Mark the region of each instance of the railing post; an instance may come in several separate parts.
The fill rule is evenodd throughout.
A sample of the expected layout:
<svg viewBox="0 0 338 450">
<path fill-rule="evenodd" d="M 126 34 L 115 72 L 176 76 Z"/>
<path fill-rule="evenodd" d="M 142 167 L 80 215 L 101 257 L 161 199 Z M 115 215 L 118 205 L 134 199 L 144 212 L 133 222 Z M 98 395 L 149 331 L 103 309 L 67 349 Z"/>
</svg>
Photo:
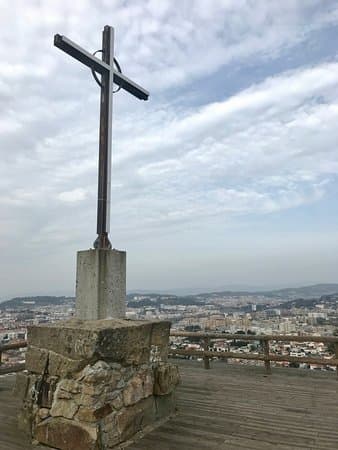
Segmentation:
<svg viewBox="0 0 338 450">
<path fill-rule="evenodd" d="M 0 367 L 2 363 L 2 352 L 0 348 Z"/>
<path fill-rule="evenodd" d="M 203 341 L 203 349 L 204 351 L 208 351 L 209 349 L 210 339 L 207 337 L 205 337 Z M 204 356 L 204 368 L 206 369 L 210 369 L 210 360 L 208 356 Z"/>
<path fill-rule="evenodd" d="M 335 342 L 335 358 L 338 359 L 338 342 Z M 337 380 L 338 378 L 338 365 L 336 365 L 336 370 Z"/>
<path fill-rule="evenodd" d="M 265 339 L 261 341 L 261 345 L 262 345 L 265 358 L 264 361 L 265 369 L 267 374 L 271 374 L 271 366 L 269 356 L 269 340 L 265 340 Z"/>
</svg>

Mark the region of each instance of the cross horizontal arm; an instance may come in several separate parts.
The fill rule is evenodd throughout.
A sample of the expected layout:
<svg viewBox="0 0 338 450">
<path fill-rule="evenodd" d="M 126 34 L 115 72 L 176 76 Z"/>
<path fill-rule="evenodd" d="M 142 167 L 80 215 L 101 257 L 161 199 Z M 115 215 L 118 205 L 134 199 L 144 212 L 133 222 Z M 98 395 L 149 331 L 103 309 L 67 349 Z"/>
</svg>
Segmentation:
<svg viewBox="0 0 338 450">
<path fill-rule="evenodd" d="M 123 74 L 114 70 L 113 73 L 113 80 L 115 84 L 116 84 L 131 94 L 142 100 L 148 100 L 149 96 L 149 92 L 131 80 Z"/>
<path fill-rule="evenodd" d="M 90 68 L 101 74 L 101 75 L 110 70 L 111 70 L 111 66 L 100 60 L 69 39 L 62 35 L 56 34 L 54 37 L 54 45 Z M 148 100 L 149 92 L 138 85 L 123 74 L 113 69 L 113 79 L 114 83 L 133 95 L 142 100 Z"/>
<path fill-rule="evenodd" d="M 94 56 L 78 45 L 69 39 L 62 35 L 56 34 L 54 37 L 54 45 L 65 52 L 84 64 L 90 68 L 94 69 L 98 73 L 102 74 L 106 71 L 110 71 L 110 66 Z"/>
</svg>

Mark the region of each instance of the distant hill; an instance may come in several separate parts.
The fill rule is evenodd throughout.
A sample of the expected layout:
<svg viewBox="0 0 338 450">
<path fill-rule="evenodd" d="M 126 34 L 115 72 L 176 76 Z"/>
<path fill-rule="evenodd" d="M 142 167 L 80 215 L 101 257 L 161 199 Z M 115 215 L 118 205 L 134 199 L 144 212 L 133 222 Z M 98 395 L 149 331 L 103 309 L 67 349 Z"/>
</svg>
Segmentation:
<svg viewBox="0 0 338 450">
<path fill-rule="evenodd" d="M 315 307 L 315 305 L 320 304 L 328 304 L 334 307 L 338 302 L 338 294 L 337 293 L 333 294 L 326 294 L 319 297 L 313 298 L 298 298 L 292 299 L 288 301 L 283 302 L 280 306 L 280 308 L 285 309 L 306 307 L 311 308 Z"/>
<path fill-rule="evenodd" d="M 331 283 L 333 284 L 318 284 L 310 286 L 301 287 L 297 288 L 286 288 L 273 290 L 251 291 L 229 291 L 215 292 L 200 294 L 199 297 L 203 297 L 208 298 L 218 296 L 235 296 L 254 295 L 258 295 L 263 296 L 269 298 L 273 297 L 287 300 L 299 298 L 318 298 L 324 295 L 329 295 L 338 293 L 338 284 Z"/>
<path fill-rule="evenodd" d="M 315 285 L 296 288 L 288 288 L 272 291 L 270 292 L 274 295 L 282 297 L 291 297 L 295 298 L 300 297 L 307 298 L 320 297 L 324 295 L 329 295 L 334 294 L 338 292 L 338 284 L 319 284 Z"/>
<path fill-rule="evenodd" d="M 258 295 L 268 298 L 276 298 L 286 302 L 298 299 L 306 300 L 307 299 L 318 299 L 323 296 L 338 294 L 338 284 L 320 284 L 296 288 L 288 288 L 273 290 L 249 291 L 240 291 L 226 290 L 218 292 L 209 292 L 192 295 L 180 296 L 176 295 L 150 292 L 152 293 L 147 293 L 143 291 L 131 293 L 127 295 L 127 304 L 132 307 L 151 306 L 159 306 L 160 304 L 175 305 L 196 305 L 201 304 L 216 297 L 237 297 L 248 295 Z M 59 305 L 75 301 L 74 297 L 38 296 L 33 297 L 19 297 L 0 303 L 0 310 L 9 309 L 28 309 L 34 307 L 53 305 Z M 141 297 L 135 301 L 135 297 Z"/>
<path fill-rule="evenodd" d="M 28 309 L 34 307 L 53 305 L 60 305 L 68 303 L 74 301 L 75 299 L 71 297 L 67 297 L 61 296 L 62 297 L 48 296 L 36 296 L 34 297 L 17 297 L 0 303 L 0 310 L 11 309 Z"/>
</svg>

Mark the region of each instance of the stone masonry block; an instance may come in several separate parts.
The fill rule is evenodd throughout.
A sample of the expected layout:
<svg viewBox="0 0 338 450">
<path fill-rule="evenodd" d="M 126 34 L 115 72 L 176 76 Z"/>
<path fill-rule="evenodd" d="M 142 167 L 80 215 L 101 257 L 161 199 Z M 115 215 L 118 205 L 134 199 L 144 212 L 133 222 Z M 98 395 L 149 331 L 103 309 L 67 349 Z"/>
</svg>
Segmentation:
<svg viewBox="0 0 338 450">
<path fill-rule="evenodd" d="M 154 394 L 158 396 L 166 395 L 172 392 L 179 383 L 180 379 L 179 375 L 178 366 L 168 363 L 164 363 L 155 368 L 155 372 L 154 377 L 155 377 L 154 386 Z"/>
<path fill-rule="evenodd" d="M 47 366 L 48 358 L 48 351 L 45 349 L 37 347 L 33 345 L 28 348 L 26 355 L 26 370 L 38 374 L 42 374 Z"/>
<path fill-rule="evenodd" d="M 155 401 L 156 411 L 156 420 L 161 420 L 168 417 L 173 416 L 176 412 L 176 396 L 174 391 L 169 394 L 161 396 L 156 396 L 154 397 Z"/>
<path fill-rule="evenodd" d="M 154 362 L 162 361 L 166 361 L 168 357 L 168 342 L 171 324 L 167 321 L 157 322 L 153 323 L 151 338 L 151 344 Z"/>
<path fill-rule="evenodd" d="M 17 375 L 16 395 L 24 400 L 21 412 L 20 425 L 34 441 L 59 450 L 109 450 L 126 448 L 130 439 L 137 439 L 150 431 L 175 413 L 175 388 L 179 381 L 177 366 L 167 363 L 167 350 L 170 326 L 169 322 L 149 321 L 135 321 L 123 319 L 88 320 L 73 319 L 67 321 L 28 327 L 27 372 Z"/>
<path fill-rule="evenodd" d="M 17 418 L 18 422 L 18 429 L 22 431 L 31 438 L 32 430 L 32 425 L 33 417 L 31 408 L 28 404 L 24 403 L 20 410 L 19 410 Z"/>
<path fill-rule="evenodd" d="M 169 336 L 169 326 L 163 325 L 162 331 L 157 321 L 134 321 L 123 319 L 95 320 L 96 321 L 74 319 L 67 321 L 44 325 L 32 326 L 28 327 L 28 345 L 52 351 L 70 359 L 81 360 L 92 362 L 99 359 L 108 359 L 126 365 L 134 364 L 138 365 L 149 362 L 151 342 L 154 336 L 154 341 L 164 340 L 163 334 L 167 333 L 167 343 Z M 40 363 L 40 367 L 44 364 L 40 357 L 35 356 L 34 360 Z M 32 365 L 32 370 L 36 366 Z"/>
<path fill-rule="evenodd" d="M 123 391 L 123 402 L 125 406 L 129 406 L 134 404 L 145 398 L 150 396 L 153 392 L 153 378 L 152 373 L 149 369 L 148 371 L 143 371 L 137 374 L 129 381 L 127 385 Z"/>
<path fill-rule="evenodd" d="M 157 322 L 153 322 L 152 326 L 151 345 L 164 346 L 168 346 L 168 338 L 170 331 L 170 327 L 171 323 L 168 321 L 159 321 Z"/>
<path fill-rule="evenodd" d="M 156 410 L 155 408 L 154 399 L 151 397 L 141 401 L 136 404 L 125 409 L 116 415 L 116 419 L 117 429 L 120 435 L 120 441 L 123 442 L 130 438 L 138 432 L 144 427 L 155 421 Z"/>
<path fill-rule="evenodd" d="M 57 387 L 57 377 L 48 376 L 46 377 L 42 377 L 41 381 L 38 383 L 39 387 L 38 390 L 39 390 L 37 398 L 37 403 L 39 407 L 47 408 L 51 407 L 54 399 L 54 395 Z"/>
<path fill-rule="evenodd" d="M 50 415 L 54 417 L 62 417 L 70 419 L 72 419 L 77 412 L 79 408 L 79 406 L 71 399 L 60 399 L 56 398 L 53 402 L 50 412 Z"/>
<path fill-rule="evenodd" d="M 81 360 L 74 359 L 66 357 L 52 351 L 50 351 L 49 356 L 48 373 L 54 376 L 65 377 L 70 376 L 75 373 L 83 369 L 86 363 L 85 361 Z"/>
<path fill-rule="evenodd" d="M 56 448 L 60 450 L 99 450 L 99 444 L 98 444 L 96 427 L 86 426 L 77 422 L 60 418 L 50 418 L 38 424 L 35 430 L 35 437 L 39 442 Z"/>
<path fill-rule="evenodd" d="M 30 379 L 28 374 L 24 372 L 18 372 L 16 376 L 16 380 L 15 385 L 13 391 L 14 396 L 18 399 L 22 401 L 26 398 L 27 390 L 29 385 L 29 381 Z"/>
</svg>

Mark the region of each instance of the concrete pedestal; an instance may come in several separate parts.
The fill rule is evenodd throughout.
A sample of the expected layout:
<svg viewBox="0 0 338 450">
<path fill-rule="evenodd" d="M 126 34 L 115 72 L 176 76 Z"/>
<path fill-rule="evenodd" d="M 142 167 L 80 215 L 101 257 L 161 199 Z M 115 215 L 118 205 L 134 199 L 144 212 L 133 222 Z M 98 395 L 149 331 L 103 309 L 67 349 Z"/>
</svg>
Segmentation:
<svg viewBox="0 0 338 450">
<path fill-rule="evenodd" d="M 167 358 L 170 323 L 157 321 L 134 321 L 118 319 L 112 320 L 86 321 L 73 319 L 69 321 L 45 325 L 28 327 L 28 348 L 26 356 L 26 371 L 18 374 L 16 382 L 16 395 L 22 399 L 23 403 L 19 419 L 20 428 L 25 429 L 33 440 L 51 447 L 62 450 L 108 450 L 124 448 L 128 442 L 146 433 L 175 413 L 175 389 L 179 379 L 177 366 L 168 363 Z"/>
<path fill-rule="evenodd" d="M 125 318 L 126 296 L 126 252 L 117 250 L 95 249 L 91 249 L 86 251 L 78 251 L 77 256 L 76 299 L 76 318 L 88 320 L 94 320 L 112 318 Z"/>
</svg>

